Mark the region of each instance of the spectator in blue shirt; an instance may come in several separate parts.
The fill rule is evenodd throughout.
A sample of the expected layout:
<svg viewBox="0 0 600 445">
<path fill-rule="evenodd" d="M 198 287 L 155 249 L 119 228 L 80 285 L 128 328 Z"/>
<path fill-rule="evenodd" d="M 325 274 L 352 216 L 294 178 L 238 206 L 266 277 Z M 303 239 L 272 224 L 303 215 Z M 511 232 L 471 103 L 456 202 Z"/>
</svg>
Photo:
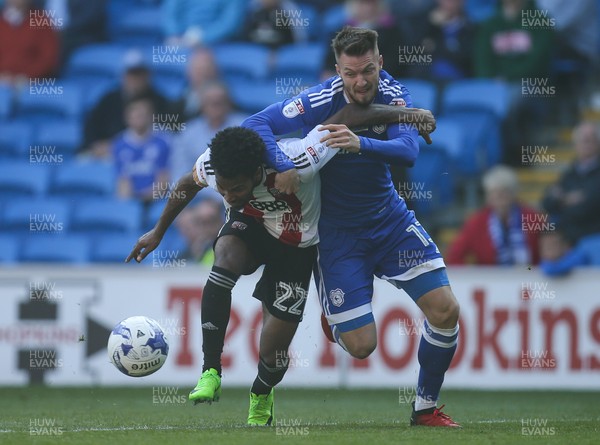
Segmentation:
<svg viewBox="0 0 600 445">
<path fill-rule="evenodd" d="M 118 184 L 117 189 L 118 197 L 126 199 L 138 199 L 145 203 L 149 203 L 154 199 L 162 199 L 167 193 L 169 176 L 168 171 L 169 153 L 170 149 L 166 140 L 152 129 L 154 108 L 152 98 L 148 95 L 139 95 L 129 100 L 125 109 L 125 119 L 127 126 L 123 132 L 119 133 L 113 142 L 113 156 Z"/>
</svg>

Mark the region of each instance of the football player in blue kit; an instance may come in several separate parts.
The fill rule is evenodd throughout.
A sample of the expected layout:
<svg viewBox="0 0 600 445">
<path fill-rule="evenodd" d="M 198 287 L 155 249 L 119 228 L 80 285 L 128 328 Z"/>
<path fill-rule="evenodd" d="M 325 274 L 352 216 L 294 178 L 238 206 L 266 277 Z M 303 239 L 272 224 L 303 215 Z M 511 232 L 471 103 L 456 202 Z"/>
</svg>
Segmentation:
<svg viewBox="0 0 600 445">
<path fill-rule="evenodd" d="M 391 179 L 389 164 L 413 165 L 419 152 L 417 123 L 363 126 L 351 129 L 344 125 L 325 125 L 331 133 L 322 139 L 328 147 L 341 149 L 320 172 L 322 209 L 319 224 L 320 244 L 314 274 L 323 313 L 338 344 L 354 357 L 361 359 L 369 356 L 377 346 L 376 327 L 371 307 L 374 275 L 386 280 L 409 295 L 425 315 L 418 353 L 420 368 L 417 386 L 417 394 L 410 420 L 411 425 L 454 427 L 461 426 L 436 407 L 441 387 L 457 346 L 459 305 L 450 287 L 443 259 L 436 245 L 396 191 Z M 349 103 L 366 106 L 371 103 L 413 107 L 409 91 L 382 69 L 383 60 L 378 50 L 376 31 L 345 26 L 331 42 L 335 53 L 337 75 L 289 100 L 274 104 L 247 119 L 242 125 L 255 130 L 265 141 L 269 166 L 281 172 L 275 185 L 281 192 L 291 193 L 297 189 L 298 176 L 293 163 L 278 150 L 275 136 L 302 129 L 304 134 Z"/>
</svg>

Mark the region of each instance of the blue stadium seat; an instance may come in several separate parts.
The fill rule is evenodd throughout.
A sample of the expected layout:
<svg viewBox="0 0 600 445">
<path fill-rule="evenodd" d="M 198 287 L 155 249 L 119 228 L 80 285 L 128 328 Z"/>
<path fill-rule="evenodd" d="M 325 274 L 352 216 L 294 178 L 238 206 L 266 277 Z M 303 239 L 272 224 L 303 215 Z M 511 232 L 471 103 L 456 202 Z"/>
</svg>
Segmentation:
<svg viewBox="0 0 600 445">
<path fill-rule="evenodd" d="M 17 200 L 9 201 L 4 206 L 3 214 L 0 227 L 3 233 L 27 233 L 33 236 L 48 234 L 59 234 L 69 230 L 70 216 L 70 206 L 67 201 L 58 199 L 38 198 L 39 199 Z"/>
<path fill-rule="evenodd" d="M 25 122 L 18 122 L 10 121 L 8 122 L 0 122 L 0 157 L 3 161 L 7 158 L 17 158 L 23 160 L 29 160 L 30 146 L 32 142 L 33 128 L 33 124 Z"/>
<path fill-rule="evenodd" d="M 6 119 L 10 116 L 12 109 L 13 94 L 11 88 L 4 85 L 0 85 L 0 120 Z"/>
<path fill-rule="evenodd" d="M 8 200 L 12 198 L 16 200 L 27 199 L 33 199 L 43 196 L 47 190 L 49 178 L 50 168 L 47 164 L 39 164 L 23 161 L 13 161 L 7 160 L 0 163 L 0 199 Z"/>
<path fill-rule="evenodd" d="M 114 167 L 111 163 L 98 161 L 74 161 L 66 164 L 57 169 L 51 182 L 49 193 L 53 195 L 59 195 L 64 197 L 79 198 L 87 198 L 110 197 L 114 195 L 116 181 L 115 176 Z"/>
<path fill-rule="evenodd" d="M 163 38 L 162 28 L 163 12 L 160 7 L 145 7 L 141 5 L 138 5 L 129 13 L 120 14 L 114 22 L 110 34 L 110 39 L 118 43 L 131 46 L 154 45 L 161 45 Z"/>
<path fill-rule="evenodd" d="M 510 92 L 508 87 L 505 83 L 497 81 L 485 79 L 472 79 L 453 82 L 447 86 L 443 94 L 442 101 L 443 114 L 466 111 L 487 112 L 493 114 L 496 118 L 503 120 L 508 113 Z"/>
<path fill-rule="evenodd" d="M 123 71 L 123 63 L 124 57 L 127 51 L 125 47 L 113 44 L 98 44 L 94 45 L 87 45 L 76 50 L 68 60 L 65 72 L 66 77 L 71 78 L 75 78 L 92 82 L 97 81 L 118 81 L 119 78 Z"/>
<path fill-rule="evenodd" d="M 287 45 L 278 49 L 275 60 L 274 73 L 275 77 L 291 77 L 300 79 L 302 85 L 308 87 L 318 82 L 323 62 L 325 50 L 324 46 L 318 43 L 311 43 L 309 44 Z"/>
<path fill-rule="evenodd" d="M 240 81 L 229 84 L 229 90 L 231 98 L 235 105 L 241 110 L 250 113 L 255 113 L 265 108 L 273 103 L 281 101 L 287 98 L 284 94 L 279 94 L 274 81 L 270 80 L 260 82 L 256 81 L 252 82 L 245 81 Z"/>
<path fill-rule="evenodd" d="M 89 199 L 81 201 L 75 208 L 73 212 L 72 225 L 72 230 L 76 232 L 89 234 L 89 235 L 117 233 L 128 233 L 136 231 L 140 231 L 142 214 L 141 204 L 137 201 L 113 199 L 106 198 L 104 199 L 99 198 L 95 199 Z"/>
<path fill-rule="evenodd" d="M 468 130 L 465 134 L 465 156 L 459 166 L 461 172 L 467 175 L 477 175 L 499 162 L 502 154 L 501 134 L 500 129 L 509 109 L 509 91 L 506 84 L 491 80 L 475 79 L 454 82 L 447 86 L 442 99 L 442 113 L 449 118 L 454 120 Z"/>
<path fill-rule="evenodd" d="M 83 100 L 82 93 L 77 84 L 66 81 L 57 80 L 54 86 L 47 87 L 41 86 L 37 86 L 23 89 L 17 98 L 15 118 L 29 121 L 40 122 L 59 119 L 79 119 L 81 116 Z"/>
<path fill-rule="evenodd" d="M 123 263 L 135 245 L 141 233 L 133 232 L 134 233 L 104 235 L 92 239 L 91 261 L 97 263 Z M 134 260 L 129 264 L 137 264 Z"/>
<path fill-rule="evenodd" d="M 19 241 L 17 237 L 13 236 L 4 235 L 0 235 L 0 263 L 5 265 L 6 264 L 15 263 L 18 261 L 19 247 Z"/>
<path fill-rule="evenodd" d="M 23 245 L 20 255 L 20 262 L 49 263 L 61 263 L 84 264 L 88 262 L 90 249 L 89 242 L 84 236 L 70 235 L 31 235 L 24 238 Z"/>
<path fill-rule="evenodd" d="M 145 218 L 143 222 L 143 230 L 148 231 L 153 228 L 155 224 L 158 220 L 168 200 L 158 200 L 153 203 L 149 208 Z"/>
<path fill-rule="evenodd" d="M 414 167 L 408 170 L 409 182 L 405 192 L 407 196 L 413 203 L 414 208 L 417 213 L 427 215 L 444 210 L 452 201 L 454 197 L 454 176 L 449 168 L 451 161 L 450 157 L 445 149 L 426 145 L 421 139 L 420 144 L 420 152 Z"/>
<path fill-rule="evenodd" d="M 398 79 L 398 81 L 406 87 L 410 93 L 413 104 L 412 105 L 413 107 L 431 110 L 435 114 L 437 111 L 437 103 L 438 99 L 437 94 L 437 88 L 435 84 L 431 82 L 419 79 L 409 78 L 411 79 Z"/>
<path fill-rule="evenodd" d="M 487 113 L 483 113 L 464 111 L 466 112 L 456 112 L 449 115 L 445 115 L 444 119 L 449 122 L 453 122 L 464 129 L 464 140 L 463 149 L 461 150 L 462 156 L 456 166 L 460 173 L 469 176 L 476 176 L 500 162 L 502 151 L 500 128 L 500 123 L 491 115 Z M 431 136 L 435 140 L 437 131 Z"/>
<path fill-rule="evenodd" d="M 323 39 L 327 40 L 336 32 L 342 28 L 346 22 L 348 16 L 347 15 L 345 5 L 341 4 L 339 5 L 333 6 L 326 11 L 322 16 L 321 22 L 323 33 Z"/>
<path fill-rule="evenodd" d="M 430 147 L 438 148 L 444 150 L 449 156 L 451 158 L 457 162 L 462 162 L 465 149 L 465 128 L 461 124 L 450 118 L 444 117 L 440 117 L 436 122 L 436 131 L 431 134 L 432 140 L 433 142 L 431 146 L 426 146 L 425 151 Z"/>
<path fill-rule="evenodd" d="M 63 121 L 44 123 L 43 122 L 39 125 L 37 134 L 34 140 L 34 145 L 44 147 L 53 147 L 54 151 L 62 156 L 64 160 L 74 157 L 76 151 L 80 146 L 82 142 L 82 125 L 76 120 Z"/>
<path fill-rule="evenodd" d="M 239 80 L 250 80 L 265 79 L 269 73 L 270 67 L 270 60 L 271 54 L 269 49 L 260 45 L 249 43 L 233 43 L 229 44 L 223 44 L 213 48 L 217 66 L 227 82 L 233 82 Z"/>
</svg>

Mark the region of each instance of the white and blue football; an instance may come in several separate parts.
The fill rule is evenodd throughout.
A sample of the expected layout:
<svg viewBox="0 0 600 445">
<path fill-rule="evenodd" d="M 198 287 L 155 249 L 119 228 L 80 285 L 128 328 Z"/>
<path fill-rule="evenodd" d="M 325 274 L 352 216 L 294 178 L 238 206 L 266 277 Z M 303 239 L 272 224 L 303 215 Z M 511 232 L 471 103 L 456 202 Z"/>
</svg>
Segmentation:
<svg viewBox="0 0 600 445">
<path fill-rule="evenodd" d="M 124 374 L 133 377 L 141 377 L 149 375 L 160 369 L 166 361 L 169 348 L 167 339 L 161 326 L 153 319 L 143 316 L 134 316 L 126 319 L 117 324 L 111 333 L 108 342 L 108 352 L 111 363 Z"/>
</svg>

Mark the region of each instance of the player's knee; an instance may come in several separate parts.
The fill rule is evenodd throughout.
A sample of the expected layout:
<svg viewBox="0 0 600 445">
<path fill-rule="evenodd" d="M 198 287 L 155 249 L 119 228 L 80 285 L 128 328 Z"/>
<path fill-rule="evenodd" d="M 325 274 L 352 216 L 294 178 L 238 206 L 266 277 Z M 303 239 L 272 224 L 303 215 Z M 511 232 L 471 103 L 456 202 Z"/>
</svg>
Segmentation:
<svg viewBox="0 0 600 445">
<path fill-rule="evenodd" d="M 363 338 L 359 337 L 345 344 L 348 351 L 354 358 L 360 359 L 364 359 L 371 355 L 372 352 L 376 349 L 377 343 L 376 338 Z"/>
<path fill-rule="evenodd" d="M 248 274 L 251 267 L 250 264 L 250 255 L 246 245 L 240 238 L 233 236 L 223 236 L 216 241 L 215 248 L 215 260 L 214 265 L 225 269 L 239 275 Z"/>
<path fill-rule="evenodd" d="M 364 359 L 370 356 L 373 351 L 375 350 L 376 346 L 376 344 L 369 344 L 367 345 L 360 345 L 353 348 L 349 349 L 349 353 L 355 358 L 360 359 Z"/>
<path fill-rule="evenodd" d="M 431 314 L 428 318 L 429 323 L 436 327 L 444 329 L 450 329 L 456 326 L 458 322 L 460 311 L 460 306 L 454 297 L 450 299 L 446 299 L 440 307 Z"/>
</svg>

